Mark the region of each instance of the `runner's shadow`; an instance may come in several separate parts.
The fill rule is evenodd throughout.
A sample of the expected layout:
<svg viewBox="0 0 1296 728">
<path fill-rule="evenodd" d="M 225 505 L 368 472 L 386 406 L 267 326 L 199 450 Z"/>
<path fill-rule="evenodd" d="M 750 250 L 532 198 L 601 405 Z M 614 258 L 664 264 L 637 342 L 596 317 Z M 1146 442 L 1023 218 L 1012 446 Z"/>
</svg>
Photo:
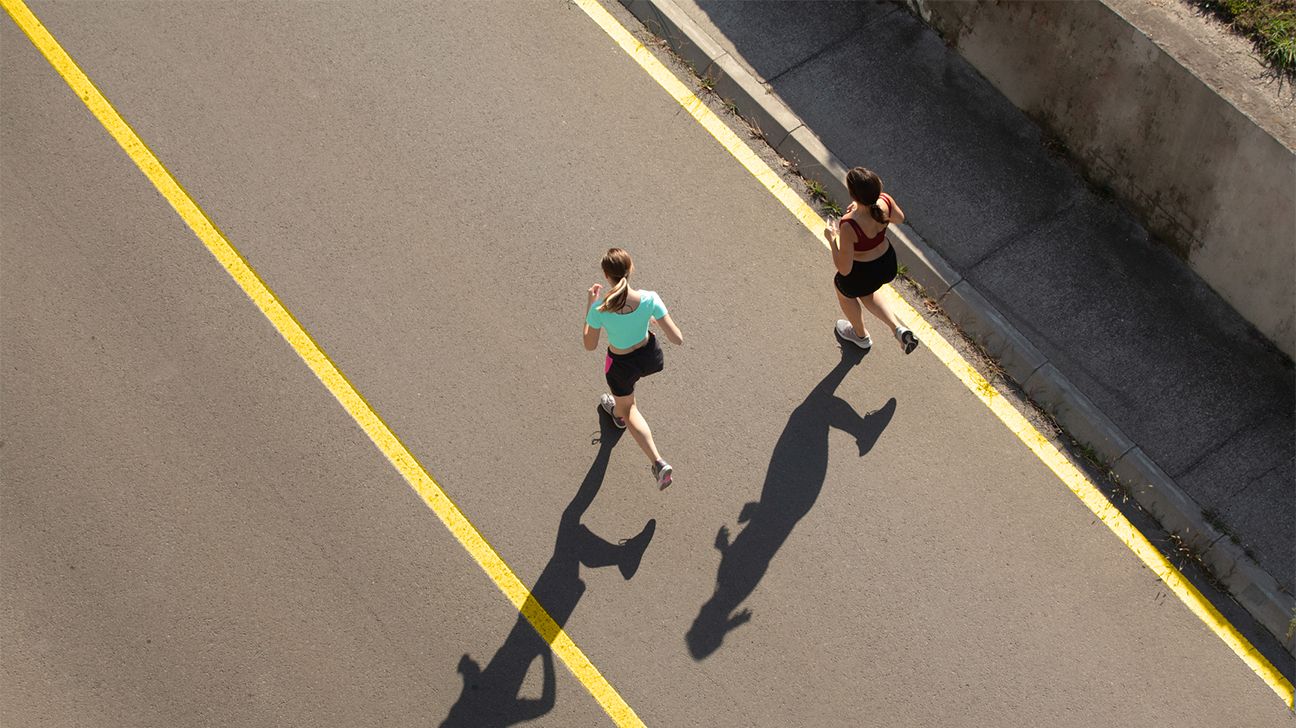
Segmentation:
<svg viewBox="0 0 1296 728">
<path fill-rule="evenodd" d="M 542 607 L 560 628 L 566 623 L 586 588 L 580 576 L 580 566 L 597 567 L 617 565 L 626 580 L 633 576 L 655 531 L 655 520 L 650 520 L 636 537 L 614 545 L 596 535 L 579 521 L 601 488 L 612 449 L 623 433 L 601 415 L 598 452 L 575 496 L 561 517 L 553 555 L 532 588 L 531 595 L 504 642 L 484 668 L 466 654 L 460 660 L 457 669 L 463 680 L 461 695 L 441 725 L 445 727 L 482 728 L 507 726 L 537 718 L 552 710 L 556 700 L 556 685 L 552 652 L 547 641 L 540 636 L 524 615 Z M 537 698 L 524 698 L 519 695 L 526 676 L 536 658 L 541 661 L 542 677 L 541 695 Z"/>
<path fill-rule="evenodd" d="M 811 510 L 822 488 L 827 473 L 829 429 L 837 428 L 855 436 L 861 457 L 871 449 L 894 415 L 897 401 L 892 397 L 878 410 L 862 417 L 847 403 L 833 394 L 848 373 L 865 355 L 855 347 L 843 348 L 841 361 L 819 382 L 802 403 L 794 409 L 774 448 L 759 501 L 743 505 L 737 522 L 747 524 L 731 543 L 728 528 L 722 525 L 714 544 L 722 554 L 714 595 L 704 605 L 684 638 L 691 654 L 698 661 L 717 651 L 727 633 L 751 619 L 750 609 L 735 611 L 757 586 L 773 559 L 800 519 Z"/>
</svg>

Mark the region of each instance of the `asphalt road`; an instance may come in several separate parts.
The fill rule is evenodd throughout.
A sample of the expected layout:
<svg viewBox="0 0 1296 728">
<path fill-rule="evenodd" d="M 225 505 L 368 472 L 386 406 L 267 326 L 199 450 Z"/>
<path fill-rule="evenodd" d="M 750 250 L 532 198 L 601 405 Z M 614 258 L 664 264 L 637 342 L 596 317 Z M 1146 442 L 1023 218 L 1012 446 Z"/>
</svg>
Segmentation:
<svg viewBox="0 0 1296 728">
<path fill-rule="evenodd" d="M 36 3 L 33 10 L 645 722 L 655 726 L 1260 726 L 1292 724 L 1276 695 L 1162 586 L 1022 444 L 925 350 L 905 358 L 885 336 L 864 359 L 843 357 L 830 332 L 837 315 L 824 248 L 577 8 L 553 2 L 412 4 Z M 607 724 L 604 714 L 214 260 L 10 20 L 0 21 L 0 644 L 0 721 L 6 726 L 150 726 Z M 614 243 L 636 255 L 638 285 L 661 292 L 687 342 L 666 349 L 667 372 L 640 385 L 641 404 L 677 480 L 659 493 L 634 442 L 607 430 L 596 409 L 603 359 L 578 344 L 584 289 L 598 280 L 597 258 Z M 629 543 L 653 520 L 651 541 Z"/>
</svg>

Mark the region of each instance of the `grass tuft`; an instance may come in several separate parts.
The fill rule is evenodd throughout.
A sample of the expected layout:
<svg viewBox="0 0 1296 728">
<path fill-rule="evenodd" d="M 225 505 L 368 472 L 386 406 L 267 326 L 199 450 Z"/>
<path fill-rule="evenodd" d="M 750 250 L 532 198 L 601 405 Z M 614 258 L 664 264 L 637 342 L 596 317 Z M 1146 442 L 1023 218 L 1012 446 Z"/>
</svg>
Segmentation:
<svg viewBox="0 0 1296 728">
<path fill-rule="evenodd" d="M 1238 33 L 1251 39 L 1264 59 L 1278 70 L 1296 80 L 1296 0 L 1185 0 L 1193 5 L 1211 12 L 1232 27 Z"/>
<path fill-rule="evenodd" d="M 805 179 L 805 183 L 810 196 L 814 201 L 822 203 L 828 199 L 828 195 L 826 190 L 820 182 L 810 179 Z"/>
</svg>

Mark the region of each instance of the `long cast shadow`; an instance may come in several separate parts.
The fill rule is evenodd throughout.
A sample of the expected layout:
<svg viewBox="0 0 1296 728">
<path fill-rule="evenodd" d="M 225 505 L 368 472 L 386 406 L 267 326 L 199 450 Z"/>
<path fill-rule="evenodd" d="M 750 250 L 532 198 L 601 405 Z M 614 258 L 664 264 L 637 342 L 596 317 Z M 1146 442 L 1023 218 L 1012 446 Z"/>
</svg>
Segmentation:
<svg viewBox="0 0 1296 728">
<path fill-rule="evenodd" d="M 556 684 L 552 652 L 549 645 L 521 613 L 502 645 L 483 668 L 466 653 L 460 660 L 457 668 L 463 679 L 461 695 L 441 725 L 445 727 L 488 728 L 507 726 L 538 718 L 552 709 L 556 700 Z M 655 531 L 655 519 L 649 521 L 637 536 L 616 545 L 603 539 L 579 522 L 601 488 L 611 452 L 623 432 L 610 424 L 609 417 L 600 417 L 599 450 L 575 496 L 561 516 L 553 555 L 532 588 L 532 598 L 523 611 L 540 604 L 560 627 L 567 621 L 586 588 L 579 572 L 580 566 L 595 567 L 617 565 L 626 580 L 633 576 Z M 543 672 L 541 694 L 538 698 L 524 698 L 519 695 L 525 677 L 536 659 L 540 659 Z"/>
<path fill-rule="evenodd" d="M 759 501 L 743 505 L 737 522 L 747 524 L 731 543 L 727 526 L 720 529 L 715 544 L 722 554 L 714 595 L 704 604 L 685 637 L 690 654 L 698 661 L 717 651 L 727 633 L 751 619 L 750 609 L 737 609 L 759 584 L 772 560 L 801 518 L 811 510 L 822 488 L 827 473 L 829 429 L 841 429 L 856 437 L 860 457 L 871 449 L 895 413 L 896 400 L 892 397 L 879 409 L 862 417 L 847 403 L 834 393 L 852 367 L 861 361 L 865 353 L 853 347 L 843 348 L 841 361 L 815 386 L 803 402 L 794 409 L 774 448 Z"/>
</svg>

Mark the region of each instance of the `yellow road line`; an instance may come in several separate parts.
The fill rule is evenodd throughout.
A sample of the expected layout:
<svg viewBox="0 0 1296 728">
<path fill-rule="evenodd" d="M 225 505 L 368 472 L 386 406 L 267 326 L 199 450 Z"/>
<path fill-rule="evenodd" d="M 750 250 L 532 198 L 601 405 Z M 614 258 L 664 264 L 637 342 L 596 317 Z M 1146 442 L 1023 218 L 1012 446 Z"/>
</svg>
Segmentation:
<svg viewBox="0 0 1296 728">
<path fill-rule="evenodd" d="M 924 318 L 889 286 L 882 292 L 888 305 L 900 309 L 926 347 L 1034 453 L 1097 517 L 1165 583 L 1167 587 L 1281 697 L 1289 709 L 1293 708 L 1293 685 L 1236 629 L 1128 519 L 1115 508 L 1091 482 L 947 342 Z M 821 234 L 825 221 L 663 64 L 595 0 L 574 0 L 593 20 L 808 229 L 822 245 L 828 246 Z"/>
<path fill-rule="evenodd" d="M 5 10 L 221 264 L 350 415 L 488 575 L 619 726 L 643 726 L 642 721 L 545 610 L 491 546 L 281 302 L 250 265 L 194 201 L 21 0 L 0 0 Z"/>
</svg>

